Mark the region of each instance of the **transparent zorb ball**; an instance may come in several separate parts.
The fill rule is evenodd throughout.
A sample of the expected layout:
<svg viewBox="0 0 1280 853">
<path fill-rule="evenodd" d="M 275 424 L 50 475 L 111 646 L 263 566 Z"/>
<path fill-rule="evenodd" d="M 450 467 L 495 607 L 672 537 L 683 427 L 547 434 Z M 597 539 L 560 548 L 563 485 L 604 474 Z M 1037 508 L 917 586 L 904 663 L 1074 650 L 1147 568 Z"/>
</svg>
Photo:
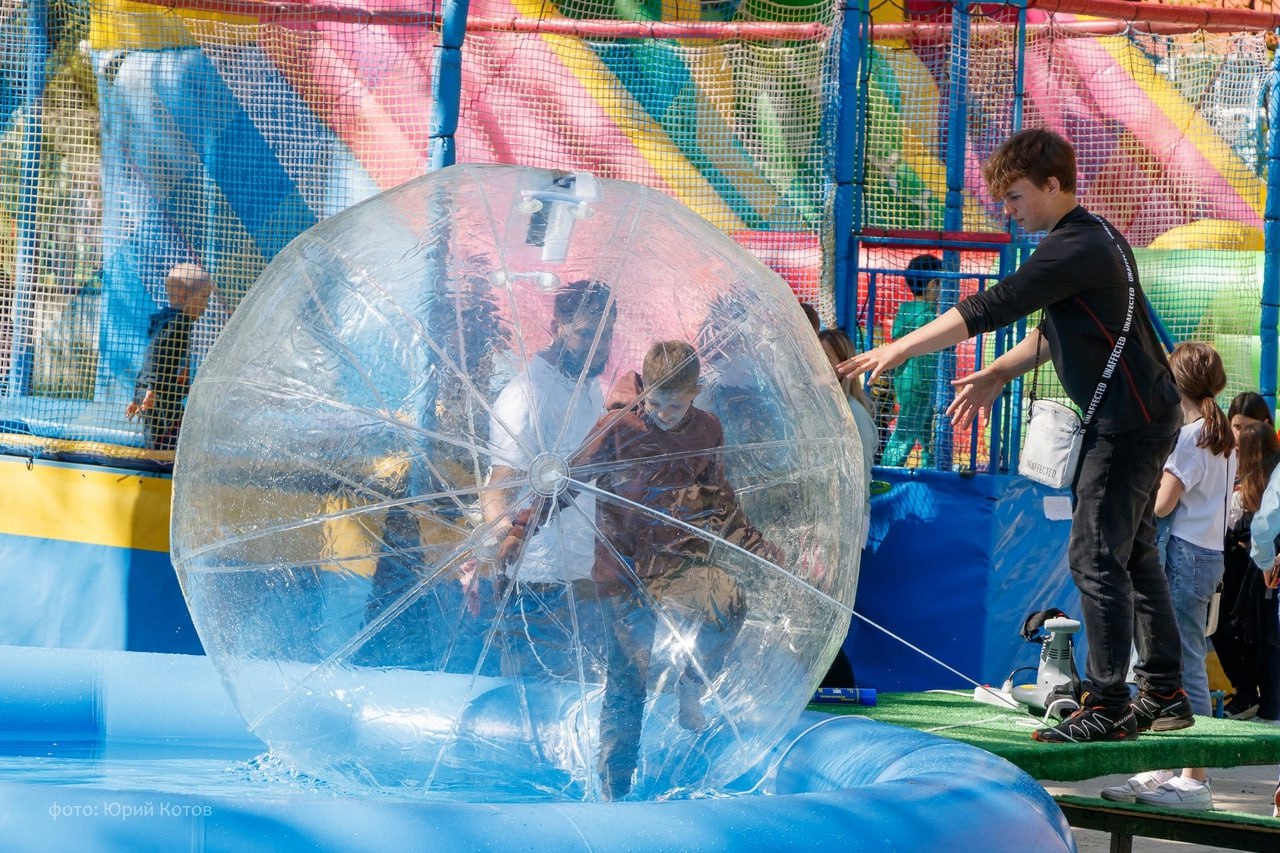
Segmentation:
<svg viewBox="0 0 1280 853">
<path fill-rule="evenodd" d="M 517 167 L 459 165 L 405 184 L 311 228 L 280 253 L 243 301 L 201 368 L 189 399 L 174 478 L 173 557 L 199 636 L 250 726 L 293 769 L 333 784 L 470 800 L 662 798 L 723 789 L 771 749 L 805 704 L 844 637 L 854 596 L 865 491 L 856 427 L 815 337 L 785 283 L 722 233 L 676 202 L 637 184 Z M 660 340 L 690 343 L 700 367 L 699 390 L 687 423 L 645 434 L 648 394 L 636 382 L 646 352 Z"/>
</svg>

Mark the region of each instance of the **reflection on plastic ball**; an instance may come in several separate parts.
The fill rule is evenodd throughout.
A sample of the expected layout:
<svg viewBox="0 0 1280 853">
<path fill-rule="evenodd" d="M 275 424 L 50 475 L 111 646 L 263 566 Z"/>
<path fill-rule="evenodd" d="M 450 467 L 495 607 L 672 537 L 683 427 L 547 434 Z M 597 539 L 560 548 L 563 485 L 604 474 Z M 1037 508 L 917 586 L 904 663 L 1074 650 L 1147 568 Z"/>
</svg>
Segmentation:
<svg viewBox="0 0 1280 853">
<path fill-rule="evenodd" d="M 252 728 L 293 769 L 329 782 L 473 800 L 657 798 L 722 789 L 765 754 L 801 710 L 843 638 L 856 584 L 864 483 L 855 428 L 822 352 L 785 284 L 719 231 L 667 197 L 633 184 L 539 169 L 455 166 L 378 196 L 305 232 L 275 259 L 246 298 L 203 365 L 190 395 L 175 477 L 173 558 L 202 641 Z M 692 408 L 673 415 L 659 405 L 696 387 Z M 650 349 L 675 358 L 643 382 Z"/>
</svg>

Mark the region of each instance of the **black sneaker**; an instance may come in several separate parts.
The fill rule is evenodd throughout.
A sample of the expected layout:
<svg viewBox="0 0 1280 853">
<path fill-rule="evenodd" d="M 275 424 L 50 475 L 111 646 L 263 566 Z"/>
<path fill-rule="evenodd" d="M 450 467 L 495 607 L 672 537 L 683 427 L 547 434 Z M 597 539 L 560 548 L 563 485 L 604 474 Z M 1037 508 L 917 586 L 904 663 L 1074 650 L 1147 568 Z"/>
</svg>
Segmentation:
<svg viewBox="0 0 1280 853">
<path fill-rule="evenodd" d="M 1036 730 L 1032 734 L 1033 740 L 1050 743 L 1079 743 L 1123 740 L 1135 738 L 1138 732 L 1133 711 L 1128 708 L 1118 711 L 1111 711 L 1101 705 L 1090 704 L 1091 697 L 1086 692 L 1081 698 L 1081 707 L 1056 726 Z"/>
<path fill-rule="evenodd" d="M 1137 731 L 1142 732 L 1149 730 L 1156 732 L 1175 731 L 1194 725 L 1194 718 L 1186 690 L 1180 688 L 1172 694 L 1164 695 L 1141 691 L 1130 705 L 1136 720 Z"/>
</svg>

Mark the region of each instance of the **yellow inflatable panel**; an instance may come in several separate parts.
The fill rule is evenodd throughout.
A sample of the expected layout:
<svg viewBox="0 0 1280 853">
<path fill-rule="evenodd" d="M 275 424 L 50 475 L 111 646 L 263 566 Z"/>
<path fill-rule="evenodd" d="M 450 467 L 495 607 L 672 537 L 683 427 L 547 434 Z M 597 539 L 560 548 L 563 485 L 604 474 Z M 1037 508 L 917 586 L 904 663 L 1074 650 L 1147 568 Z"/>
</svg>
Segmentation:
<svg viewBox="0 0 1280 853">
<path fill-rule="evenodd" d="M 1257 251 L 1264 251 L 1264 236 L 1262 230 L 1256 227 L 1232 221 L 1209 219 L 1200 219 L 1168 230 L 1153 240 L 1149 247 L 1153 249 L 1195 249 Z"/>
<path fill-rule="evenodd" d="M 89 43 L 93 50 L 157 50 L 196 45 L 192 30 L 207 24 L 240 25 L 244 28 L 223 27 L 219 29 L 219 41 L 245 42 L 256 40 L 256 31 L 249 26 L 258 24 L 258 17 L 172 9 L 130 0 L 94 0 L 91 10 Z"/>
<path fill-rule="evenodd" d="M 0 462 L 0 533 L 46 539 L 168 553 L 171 480 L 165 477 L 50 463 L 32 463 L 10 457 Z"/>
</svg>

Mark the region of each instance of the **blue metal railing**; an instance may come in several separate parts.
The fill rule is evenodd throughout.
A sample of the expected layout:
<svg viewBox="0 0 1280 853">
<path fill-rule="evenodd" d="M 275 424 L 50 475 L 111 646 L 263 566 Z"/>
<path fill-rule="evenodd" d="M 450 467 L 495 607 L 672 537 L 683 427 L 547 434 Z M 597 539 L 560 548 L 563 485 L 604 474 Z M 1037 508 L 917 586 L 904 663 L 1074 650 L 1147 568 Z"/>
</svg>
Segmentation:
<svg viewBox="0 0 1280 853">
<path fill-rule="evenodd" d="M 856 235 L 853 242 L 857 252 L 869 245 L 903 250 L 904 255 L 912 252 L 935 251 L 942 254 L 944 269 L 936 276 L 941 282 L 937 312 L 941 314 L 955 304 L 962 290 L 961 283 L 973 282 L 976 290 L 982 290 L 998 281 L 1014 268 L 1013 253 L 1014 245 L 994 235 L 991 241 L 976 239 L 946 239 L 941 235 L 905 234 L 898 236 L 887 234 L 870 238 Z M 939 360 L 938 374 L 933 386 L 933 468 L 940 470 L 1003 470 L 1008 465 L 1004 455 L 1012 445 L 1015 449 L 1020 431 L 1021 406 L 1009 404 L 1020 399 L 1020 387 L 1012 389 L 994 405 L 987 426 L 987 465 L 980 465 L 983 433 L 975 422 L 968 435 L 968 462 L 957 466 L 953 444 L 955 433 L 944 413 L 954 396 L 952 381 L 958 375 L 956 358 L 953 351 L 950 358 Z M 858 301 L 855 288 L 845 314 L 850 317 L 849 332 L 861 350 L 886 343 L 883 335 L 875 332 L 883 326 L 882 282 L 886 277 L 901 278 L 906 271 L 901 267 L 881 267 L 859 268 L 867 283 L 864 297 Z M 996 359 L 1020 340 L 1025 331 L 1025 324 L 1020 329 L 1012 327 L 974 338 L 974 371 L 985 365 L 988 346 Z M 997 273 L 983 273 L 960 270 L 960 257 L 974 253 L 998 255 Z"/>
</svg>

